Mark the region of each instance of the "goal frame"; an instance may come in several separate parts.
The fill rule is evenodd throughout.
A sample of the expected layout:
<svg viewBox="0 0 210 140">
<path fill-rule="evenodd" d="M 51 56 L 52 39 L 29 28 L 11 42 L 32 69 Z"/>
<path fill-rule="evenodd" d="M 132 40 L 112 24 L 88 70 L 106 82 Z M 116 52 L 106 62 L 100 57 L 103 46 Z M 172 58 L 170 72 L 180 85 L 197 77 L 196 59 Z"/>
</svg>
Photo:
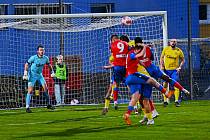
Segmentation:
<svg viewBox="0 0 210 140">
<path fill-rule="evenodd" d="M 106 17 L 123 16 L 153 16 L 158 15 L 163 17 L 162 23 L 163 31 L 163 46 L 167 46 L 168 44 L 168 38 L 167 21 L 167 11 L 150 11 L 146 12 L 125 12 L 107 13 L 94 13 L 76 14 L 55 14 L 37 15 L 0 15 L 0 19 L 29 19 L 33 18 L 34 19 L 51 18 L 76 18 L 93 17 Z"/>
<path fill-rule="evenodd" d="M 38 21 L 42 19 L 54 19 L 58 18 L 62 19 L 69 18 L 91 18 L 106 17 L 107 21 L 111 20 L 112 17 L 118 17 L 129 16 L 134 17 L 136 16 L 144 18 L 144 17 L 151 16 L 156 16 L 160 17 L 161 20 L 158 25 L 160 25 L 161 38 L 158 40 L 154 39 L 154 41 L 159 41 L 157 42 L 164 46 L 163 47 L 168 45 L 168 40 L 167 21 L 167 12 L 165 11 L 150 11 L 146 12 L 125 12 L 107 13 L 98 13 L 72 14 L 56 14 L 38 15 L 0 15 L 0 20 L 4 20 L 6 22 L 4 23 L 0 23 L 0 25 L 4 26 L 5 23 L 5 27 L 11 25 L 7 25 L 7 20 L 24 20 L 37 19 Z M 39 22 L 35 25 L 40 26 L 38 25 L 42 22 Z M 118 23 L 119 24 L 120 24 L 120 18 L 116 20 L 119 20 Z M 58 21 L 58 25 L 63 23 L 59 23 Z M 60 31 L 61 33 L 65 31 Z M 59 42 L 62 44 L 63 44 L 63 42 Z M 0 70 L 1 72 L 1 68 L 0 66 Z M 137 28 L 140 29 L 140 27 Z M 145 42 L 147 41 L 146 39 Z M 111 75 L 111 70 L 110 73 Z M 162 24 L 162 28 L 161 26 Z M 19 22 L 18 23 L 19 25 Z"/>
</svg>

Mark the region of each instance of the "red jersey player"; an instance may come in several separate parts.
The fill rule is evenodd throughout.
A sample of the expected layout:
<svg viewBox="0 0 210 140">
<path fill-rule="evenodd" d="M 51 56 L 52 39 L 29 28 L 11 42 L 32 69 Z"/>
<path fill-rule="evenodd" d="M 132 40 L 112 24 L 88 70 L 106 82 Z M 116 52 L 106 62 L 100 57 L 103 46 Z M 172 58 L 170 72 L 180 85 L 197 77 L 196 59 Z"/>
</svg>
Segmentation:
<svg viewBox="0 0 210 140">
<path fill-rule="evenodd" d="M 181 86 L 178 82 L 171 78 L 159 69 L 159 67 L 158 67 L 152 63 L 152 59 L 153 55 L 149 46 L 143 44 L 142 39 L 140 37 L 136 37 L 135 40 L 135 45 L 141 47 L 142 52 L 143 50 L 143 55 L 139 53 L 139 54 L 136 55 L 136 58 L 138 58 L 141 65 L 145 67 L 145 68 L 150 75 L 151 76 L 157 79 L 160 78 L 169 83 L 173 86 L 177 87 L 180 90 L 187 94 L 189 94 L 189 91 L 188 91 Z M 171 96 L 170 94 L 169 96 Z"/>
<path fill-rule="evenodd" d="M 131 113 L 134 109 L 134 106 L 139 99 L 141 94 L 149 99 L 151 96 L 151 92 L 140 93 L 142 86 L 142 84 L 148 84 L 155 87 L 156 88 L 163 93 L 167 92 L 165 91 L 167 90 L 155 80 L 152 78 L 138 72 L 138 65 L 139 61 L 136 57 L 136 55 L 138 55 L 140 53 L 141 49 L 139 46 L 135 46 L 134 49 L 129 52 L 127 56 L 126 63 L 126 70 L 128 75 L 126 78 L 126 84 L 129 87 L 131 96 L 131 100 L 129 103 L 128 109 L 126 113 L 124 114 L 124 118 L 127 124 L 130 125 L 131 123 L 129 117 Z M 151 112 L 148 111 L 148 124 L 153 124 L 154 122 L 154 121 L 151 117 Z M 148 102 L 145 102 L 145 109 L 150 110 L 150 105 L 149 107 Z M 150 114 L 150 118 L 149 116 Z"/>
<path fill-rule="evenodd" d="M 116 35 L 112 35 L 111 38 L 111 51 L 113 58 L 114 56 L 113 67 L 113 76 L 114 81 L 113 96 L 115 109 L 117 109 L 118 108 L 117 103 L 117 99 L 119 88 L 119 84 L 125 80 L 126 70 L 125 66 L 126 64 L 126 56 L 129 50 L 129 47 L 127 42 L 120 40 L 118 36 Z"/>
</svg>

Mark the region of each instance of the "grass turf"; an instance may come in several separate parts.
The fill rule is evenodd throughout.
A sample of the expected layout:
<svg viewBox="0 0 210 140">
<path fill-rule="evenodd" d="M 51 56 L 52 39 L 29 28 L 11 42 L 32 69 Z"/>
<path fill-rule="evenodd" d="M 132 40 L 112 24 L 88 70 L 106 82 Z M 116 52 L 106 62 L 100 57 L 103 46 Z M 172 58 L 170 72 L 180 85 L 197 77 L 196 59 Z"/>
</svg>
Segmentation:
<svg viewBox="0 0 210 140">
<path fill-rule="evenodd" d="M 32 109 L 33 113 L 25 113 L 25 110 L 6 110 L 0 111 L 0 140 L 14 139 L 21 140 L 25 139 L 30 140 L 38 140 L 42 139 L 47 140 L 118 140 L 129 140 L 127 139 L 135 140 L 140 139 L 147 140 L 156 139 L 160 140 L 165 139 L 170 140 L 174 139 L 177 140 L 182 139 L 191 140 L 195 139 L 197 140 L 210 139 L 210 101 L 185 101 L 187 102 L 182 102 L 181 107 L 176 107 L 172 104 L 165 108 L 160 105 L 155 105 L 160 115 L 159 117 L 155 119 L 155 125 L 151 126 L 140 125 L 138 122 L 142 117 L 142 116 L 131 115 L 132 125 L 130 126 L 125 125 L 122 116 L 126 109 L 125 107 L 120 107 L 118 112 L 111 108 L 106 116 L 101 116 L 101 106 L 75 106 L 57 107 L 55 111 L 50 111 L 44 108 L 40 108 Z"/>
</svg>

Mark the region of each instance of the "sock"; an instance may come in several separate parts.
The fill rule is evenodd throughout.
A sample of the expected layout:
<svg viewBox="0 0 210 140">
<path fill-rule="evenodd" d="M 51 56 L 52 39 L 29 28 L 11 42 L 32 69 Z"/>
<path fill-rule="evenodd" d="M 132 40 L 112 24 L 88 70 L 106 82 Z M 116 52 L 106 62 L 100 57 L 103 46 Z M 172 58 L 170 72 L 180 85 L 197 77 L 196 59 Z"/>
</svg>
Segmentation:
<svg viewBox="0 0 210 140">
<path fill-rule="evenodd" d="M 167 102 L 167 99 L 165 95 L 163 93 L 164 102 Z"/>
<path fill-rule="evenodd" d="M 142 97 L 142 95 L 139 100 L 139 104 L 140 104 L 143 109 L 144 107 Z"/>
<path fill-rule="evenodd" d="M 113 91 L 113 97 L 114 101 L 117 101 L 118 97 L 118 94 L 119 88 L 115 87 Z"/>
<path fill-rule="evenodd" d="M 135 105 L 134 108 L 135 111 L 137 109 L 137 105 Z"/>
<path fill-rule="evenodd" d="M 151 106 L 151 111 L 155 110 L 154 109 L 154 105 L 152 101 L 150 100 L 149 99 L 150 108 Z"/>
<path fill-rule="evenodd" d="M 137 108 L 140 107 L 140 104 L 138 100 L 136 104 Z"/>
<path fill-rule="evenodd" d="M 144 114 L 145 117 L 146 115 L 146 113 L 144 108 L 142 108 L 142 110 Z"/>
<path fill-rule="evenodd" d="M 105 99 L 105 108 L 109 108 L 110 102 L 110 100 L 109 99 Z"/>
<path fill-rule="evenodd" d="M 114 101 L 114 105 L 117 105 L 119 103 L 116 101 Z"/>
<path fill-rule="evenodd" d="M 152 112 L 148 113 L 146 113 L 146 118 L 147 116 L 148 120 L 152 120 Z"/>
<path fill-rule="evenodd" d="M 174 90 L 169 90 L 168 94 L 168 98 L 169 98 L 174 94 Z"/>
<path fill-rule="evenodd" d="M 46 100 L 48 105 L 50 104 L 50 99 L 49 98 L 48 91 L 45 91 L 43 94 Z"/>
<path fill-rule="evenodd" d="M 134 109 L 134 107 L 132 106 L 128 106 L 128 109 L 126 113 L 130 115 L 131 113 Z"/>
<path fill-rule="evenodd" d="M 26 108 L 29 108 L 30 107 L 30 103 L 31 97 L 32 95 L 29 93 L 27 93 L 26 102 Z"/>
<path fill-rule="evenodd" d="M 175 102 L 178 102 L 180 93 L 179 90 L 180 89 L 175 88 L 174 94 L 175 96 Z"/>
<path fill-rule="evenodd" d="M 167 90 L 161 85 L 158 87 L 159 92 L 160 90 L 162 94 L 163 92 L 165 94 Z"/>
<path fill-rule="evenodd" d="M 155 108 L 152 112 L 153 113 L 159 114 Z"/>
<path fill-rule="evenodd" d="M 170 83 L 171 85 L 176 87 L 177 88 L 182 91 L 184 88 L 176 81 L 172 79 L 171 79 Z"/>
</svg>

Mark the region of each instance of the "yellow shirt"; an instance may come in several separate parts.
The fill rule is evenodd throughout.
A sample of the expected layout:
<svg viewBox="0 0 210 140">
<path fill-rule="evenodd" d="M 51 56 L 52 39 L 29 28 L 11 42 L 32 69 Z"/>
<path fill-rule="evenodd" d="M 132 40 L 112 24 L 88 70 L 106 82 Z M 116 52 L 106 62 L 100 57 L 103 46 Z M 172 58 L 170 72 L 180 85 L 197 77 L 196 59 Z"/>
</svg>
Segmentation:
<svg viewBox="0 0 210 140">
<path fill-rule="evenodd" d="M 170 46 L 168 46 L 164 48 L 162 52 L 161 57 L 164 57 L 164 65 L 166 70 L 174 70 L 179 67 L 180 59 L 183 59 L 184 57 L 184 55 L 181 49 L 176 47 L 175 49 L 171 49 L 173 48 Z"/>
<path fill-rule="evenodd" d="M 139 63 L 138 66 L 137 71 L 145 75 L 150 76 L 146 69 L 141 65 Z"/>
<path fill-rule="evenodd" d="M 129 41 L 128 45 L 131 47 L 134 47 L 135 45 L 135 44 L 134 40 L 130 40 L 132 41 Z"/>
<path fill-rule="evenodd" d="M 115 60 L 114 59 L 113 55 L 110 55 L 109 60 L 110 64 L 111 63 Z"/>
</svg>

